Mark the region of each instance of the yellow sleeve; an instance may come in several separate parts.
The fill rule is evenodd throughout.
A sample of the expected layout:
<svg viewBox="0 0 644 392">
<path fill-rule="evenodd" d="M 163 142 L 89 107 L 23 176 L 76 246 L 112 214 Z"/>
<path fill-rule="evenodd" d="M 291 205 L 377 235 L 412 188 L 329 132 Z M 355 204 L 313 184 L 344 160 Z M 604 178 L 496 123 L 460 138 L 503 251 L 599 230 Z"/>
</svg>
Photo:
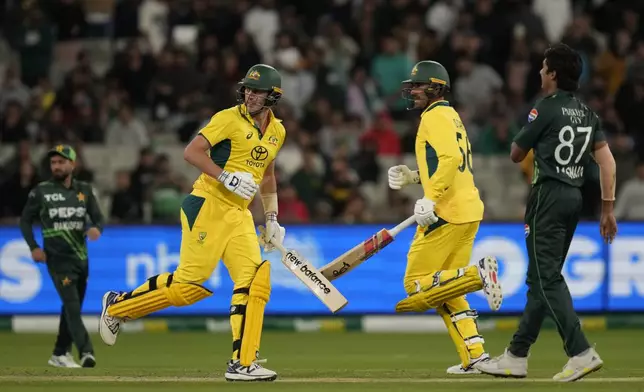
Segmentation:
<svg viewBox="0 0 644 392">
<path fill-rule="evenodd" d="M 437 202 L 452 184 L 460 163 L 461 156 L 453 124 L 443 118 L 426 114 L 421 121 L 418 141 L 415 146 L 417 163 L 421 182 L 425 197 Z"/>
<path fill-rule="evenodd" d="M 224 113 L 220 112 L 212 116 L 211 120 L 198 133 L 203 136 L 210 143 L 211 147 L 215 145 L 228 137 L 228 126 L 230 122 L 227 116 Z"/>
</svg>

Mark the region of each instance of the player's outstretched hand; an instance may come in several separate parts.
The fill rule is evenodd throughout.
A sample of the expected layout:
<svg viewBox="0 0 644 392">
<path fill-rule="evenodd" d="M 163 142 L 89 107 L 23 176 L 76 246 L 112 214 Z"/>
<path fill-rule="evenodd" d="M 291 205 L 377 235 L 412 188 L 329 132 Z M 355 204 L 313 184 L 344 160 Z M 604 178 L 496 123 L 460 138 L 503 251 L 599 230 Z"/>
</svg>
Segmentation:
<svg viewBox="0 0 644 392">
<path fill-rule="evenodd" d="M 231 173 L 223 170 L 219 176 L 218 179 L 228 190 L 238 195 L 246 200 L 251 200 L 259 188 L 258 184 L 254 180 L 252 174 L 245 172 L 237 172 Z"/>
<path fill-rule="evenodd" d="M 398 190 L 402 188 L 407 185 L 417 183 L 419 182 L 418 174 L 412 171 L 405 165 L 397 165 L 389 168 L 388 173 L 388 184 L 391 189 Z"/>
<path fill-rule="evenodd" d="M 615 217 L 612 213 L 602 213 L 600 220 L 600 231 L 601 235 L 606 243 L 612 243 L 617 233 L 617 225 Z"/>
<path fill-rule="evenodd" d="M 36 262 L 46 262 L 46 256 L 42 249 L 40 248 L 36 248 L 31 251 L 32 256 L 32 259 Z"/>
<path fill-rule="evenodd" d="M 434 209 L 435 203 L 431 200 L 425 197 L 416 201 L 414 211 L 414 215 L 419 226 L 426 227 L 437 222 L 438 218 L 435 214 Z"/>
</svg>

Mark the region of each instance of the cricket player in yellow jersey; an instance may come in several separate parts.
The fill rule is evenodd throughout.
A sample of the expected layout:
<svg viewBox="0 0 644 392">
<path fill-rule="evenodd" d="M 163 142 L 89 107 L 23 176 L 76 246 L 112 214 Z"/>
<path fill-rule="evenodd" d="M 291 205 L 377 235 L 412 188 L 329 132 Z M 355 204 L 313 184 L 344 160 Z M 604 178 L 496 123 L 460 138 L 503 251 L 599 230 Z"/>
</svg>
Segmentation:
<svg viewBox="0 0 644 392">
<path fill-rule="evenodd" d="M 498 266 L 495 258 L 487 257 L 468 267 L 474 240 L 483 216 L 484 207 L 473 179 L 471 148 L 466 131 L 458 114 L 443 97 L 450 87 L 449 75 L 442 65 L 433 61 L 421 61 L 414 66 L 409 80 L 404 81 L 404 97 L 414 104 L 412 108 L 423 109 L 415 144 L 418 171 L 412 171 L 405 165 L 391 167 L 388 172 L 389 186 L 393 189 L 399 189 L 408 184 L 421 183 L 425 196 L 416 202 L 414 213 L 418 225 L 408 256 L 404 285 L 408 297 L 397 304 L 396 312 L 424 312 L 433 307 L 443 319 L 450 335 L 457 348 L 461 363 L 447 369 L 447 374 L 474 374 L 479 373 L 472 365 L 489 358 L 483 347 L 484 340 L 478 331 L 476 322 L 477 312 L 471 308 L 465 298 L 465 294 L 480 290 L 484 292 L 492 310 L 497 311 L 502 301 L 501 287 L 497 279 Z"/>
<path fill-rule="evenodd" d="M 110 291 L 103 296 L 103 308 L 99 328 L 102 339 L 108 345 L 114 345 L 122 322 L 139 318 L 171 306 L 186 306 L 210 296 L 212 292 L 203 285 L 222 259 L 234 283 L 230 311 L 233 353 L 224 376 L 228 381 L 273 381 L 278 374 L 259 365 L 257 361 L 265 307 L 270 297 L 270 263 L 261 259 L 260 247 L 251 212 L 247 209 L 256 192 L 260 191 L 266 218 L 266 228 L 263 232 L 265 250 L 271 251 L 270 241 L 283 241 L 285 230 L 277 223 L 278 205 L 274 172 L 274 160 L 284 142 L 286 133 L 281 121 L 274 117 L 271 107 L 277 104 L 282 95 L 280 74 L 269 65 L 260 64 L 252 66 L 239 84 L 238 97 L 239 105 L 218 112 L 188 145 L 183 153 L 186 160 L 203 172 L 194 184 L 192 193 L 182 202 L 181 213 L 182 236 L 179 265 L 173 273 L 164 273 L 150 278 L 138 288 L 126 293 Z"/>
</svg>

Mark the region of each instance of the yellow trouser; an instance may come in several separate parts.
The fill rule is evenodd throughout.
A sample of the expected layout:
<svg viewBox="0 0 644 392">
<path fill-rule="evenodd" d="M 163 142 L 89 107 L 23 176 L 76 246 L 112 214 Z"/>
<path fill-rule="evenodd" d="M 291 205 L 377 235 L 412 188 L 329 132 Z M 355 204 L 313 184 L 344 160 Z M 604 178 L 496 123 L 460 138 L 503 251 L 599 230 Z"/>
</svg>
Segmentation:
<svg viewBox="0 0 644 392">
<path fill-rule="evenodd" d="M 404 286 L 407 293 L 412 294 L 416 293 L 419 287 L 431 287 L 439 281 L 443 282 L 453 280 L 455 285 L 461 284 L 460 278 L 465 282 L 466 277 L 470 282 L 462 289 L 469 292 L 480 289 L 478 274 L 475 266 L 468 267 L 474 242 L 479 226 L 479 222 L 475 222 L 460 224 L 452 224 L 442 221 L 428 228 L 418 228 L 409 251 L 404 280 Z M 440 303 L 431 304 L 444 321 L 451 337 L 455 344 L 463 365 L 466 368 L 472 358 L 476 358 L 484 353 L 483 340 L 478 332 L 475 320 L 476 312 L 470 309 L 469 305 L 464 295 L 459 295 Z"/>
<path fill-rule="evenodd" d="M 211 275 L 221 258 L 224 263 L 234 284 L 230 310 L 230 316 L 233 339 L 233 359 L 240 359 L 243 365 L 248 366 L 254 360 L 259 347 L 264 309 L 270 295 L 270 263 L 262 261 L 258 239 L 250 211 L 228 206 L 207 193 L 195 189 L 182 203 L 181 216 L 182 234 L 179 264 L 174 273 L 165 273 L 152 277 L 138 288 L 121 296 L 108 310 L 109 315 L 129 319 L 135 319 L 170 306 L 183 306 L 192 304 L 213 294 L 202 285 Z M 244 335 L 250 338 L 244 340 L 242 346 L 242 339 Z"/>
</svg>

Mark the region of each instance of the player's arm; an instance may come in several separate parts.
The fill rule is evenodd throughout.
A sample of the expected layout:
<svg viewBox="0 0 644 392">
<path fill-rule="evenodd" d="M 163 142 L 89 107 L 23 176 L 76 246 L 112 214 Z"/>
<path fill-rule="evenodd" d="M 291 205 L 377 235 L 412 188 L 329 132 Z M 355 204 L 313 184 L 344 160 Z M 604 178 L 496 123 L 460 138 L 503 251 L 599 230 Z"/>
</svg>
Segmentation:
<svg viewBox="0 0 644 392">
<path fill-rule="evenodd" d="M 184 159 L 189 163 L 197 168 L 203 173 L 219 181 L 230 191 L 247 200 L 251 199 L 255 194 L 258 188 L 257 184 L 254 181 L 251 174 L 238 172 L 230 173 L 218 165 L 212 160 L 207 151 L 220 142 L 228 138 L 228 134 L 229 122 L 215 114 L 210 121 L 186 147 L 184 150 Z"/>
<path fill-rule="evenodd" d="M 87 190 L 88 199 L 87 204 L 87 214 L 91 225 L 88 231 L 92 229 L 96 229 L 100 235 L 103 233 L 104 221 L 104 216 L 101 211 L 99 205 L 98 201 L 94 192 L 90 184 Z M 94 233 L 88 233 L 91 239 L 95 239 L 99 237 Z"/>
<path fill-rule="evenodd" d="M 259 187 L 260 192 L 265 215 L 267 216 L 270 214 L 276 217 L 278 212 L 278 205 L 277 188 L 275 174 L 275 161 L 273 160 L 268 166 L 265 172 L 261 183 Z"/>
<path fill-rule="evenodd" d="M 534 148 L 540 136 L 548 127 L 551 121 L 546 103 L 541 102 L 532 109 L 530 113 L 528 122 L 515 137 L 511 146 L 510 158 L 513 162 L 518 163 L 522 162 L 526 157 L 530 150 Z"/>
<path fill-rule="evenodd" d="M 607 243 L 611 243 L 617 233 L 617 225 L 613 210 L 614 208 L 616 188 L 616 164 L 612 152 L 611 152 L 604 133 L 601 128 L 600 120 L 596 116 L 596 131 L 594 134 L 593 146 L 594 152 L 592 155 L 599 167 L 602 204 L 602 211 L 600 221 L 600 232 L 602 236 Z"/>
<path fill-rule="evenodd" d="M 221 134 L 223 131 L 222 127 L 217 127 L 212 123 L 216 121 L 214 116 L 206 127 L 199 132 L 198 135 L 191 140 L 184 150 L 184 159 L 189 163 L 194 166 L 202 172 L 213 178 L 218 179 L 222 173 L 223 169 L 213 162 L 207 152 L 212 146 L 216 144 L 224 138 Z"/>
<path fill-rule="evenodd" d="M 35 238 L 33 231 L 33 223 L 38 217 L 41 206 L 41 195 L 38 188 L 33 188 L 29 194 L 25 205 L 23 208 L 19 223 L 20 228 L 22 235 L 29 247 L 32 251 L 40 247 Z"/>
<path fill-rule="evenodd" d="M 416 143 L 416 154 L 419 171 L 420 182 L 423 188 L 425 198 L 429 199 L 436 202 L 442 197 L 447 189 L 451 186 L 460 164 L 461 154 L 458 146 L 458 142 L 453 130 L 453 126 L 446 121 L 442 120 L 430 124 L 426 115 L 421 123 L 419 132 L 421 135 L 421 140 Z"/>
</svg>

